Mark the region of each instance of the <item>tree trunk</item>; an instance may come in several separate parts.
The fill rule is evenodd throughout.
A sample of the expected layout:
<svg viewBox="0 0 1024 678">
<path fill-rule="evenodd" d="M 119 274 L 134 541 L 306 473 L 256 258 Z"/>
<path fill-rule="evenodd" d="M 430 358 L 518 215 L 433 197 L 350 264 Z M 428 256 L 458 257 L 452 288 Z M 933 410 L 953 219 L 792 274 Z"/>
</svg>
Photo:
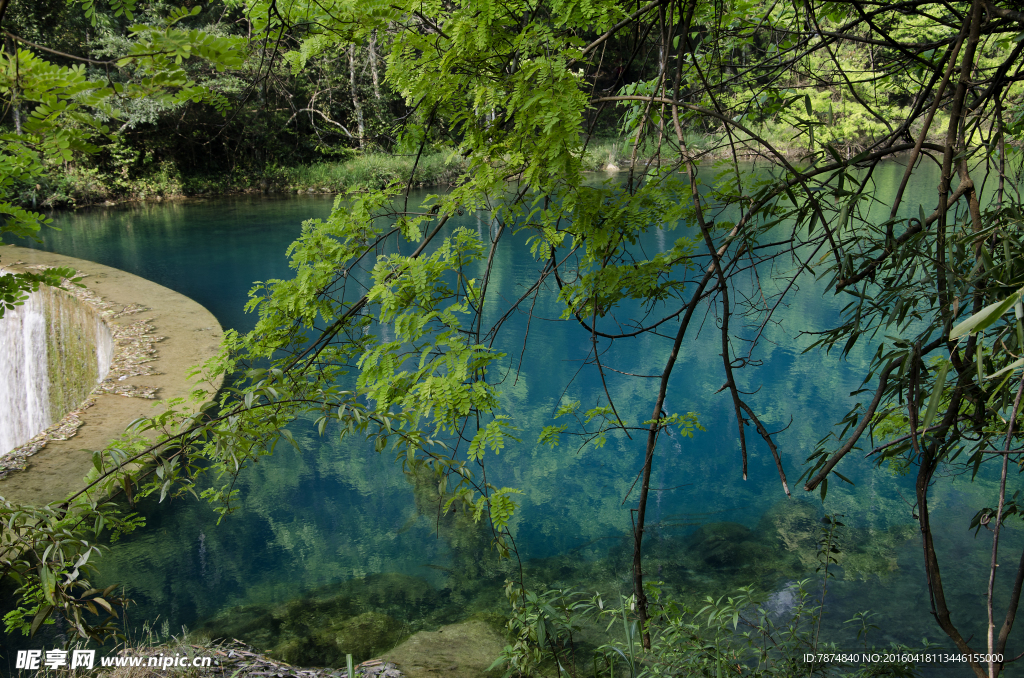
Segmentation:
<svg viewBox="0 0 1024 678">
<path fill-rule="evenodd" d="M 358 142 L 361 150 L 364 146 L 365 129 L 363 111 L 358 92 L 356 76 L 356 68 L 355 45 L 349 45 L 348 55 L 350 68 L 350 77 L 352 101 L 356 116 L 358 137 Z"/>
<path fill-rule="evenodd" d="M 11 88 L 11 108 L 16 134 L 20 136 L 22 133 L 22 129 L 17 82 Z M 5 50 L 10 57 L 16 61 L 18 60 L 17 48 L 9 36 L 4 39 Z"/>
<path fill-rule="evenodd" d="M 380 100 L 381 96 L 379 86 L 379 79 L 377 58 L 376 49 L 376 42 L 377 34 L 375 28 L 370 34 L 369 45 L 369 57 L 371 74 L 375 99 Z"/>
</svg>

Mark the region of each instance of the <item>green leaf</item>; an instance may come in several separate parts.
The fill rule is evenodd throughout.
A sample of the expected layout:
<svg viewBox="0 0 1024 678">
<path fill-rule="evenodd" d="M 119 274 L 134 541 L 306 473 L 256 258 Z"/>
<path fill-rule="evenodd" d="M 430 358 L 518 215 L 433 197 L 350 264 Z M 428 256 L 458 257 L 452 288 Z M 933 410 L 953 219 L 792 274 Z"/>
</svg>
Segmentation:
<svg viewBox="0 0 1024 678">
<path fill-rule="evenodd" d="M 1004 299 L 990 305 L 965 320 L 952 329 L 949 336 L 950 340 L 954 341 L 963 336 L 984 330 L 995 322 L 1019 299 L 1024 292 L 1023 288 Z"/>
<path fill-rule="evenodd" d="M 35 635 L 39 628 L 47 619 L 55 607 L 51 603 L 40 607 L 32 622 L 29 633 L 30 637 Z"/>
<path fill-rule="evenodd" d="M 950 363 L 944 362 L 941 366 L 935 380 L 935 385 L 929 400 L 925 415 L 922 421 L 922 430 L 927 430 L 934 418 L 943 393 L 946 378 Z M 1024 361 L 1018 361 L 1023 363 L 1024 365 Z"/>
<path fill-rule="evenodd" d="M 301 449 L 294 437 L 292 433 L 286 428 L 281 428 L 280 431 L 281 435 L 290 443 L 295 450 L 301 452 Z"/>
<path fill-rule="evenodd" d="M 56 581 L 54 575 L 50 569 L 43 564 L 39 567 L 40 583 L 41 589 L 47 603 L 51 605 L 55 604 L 54 594 Z"/>
<path fill-rule="evenodd" d="M 1019 368 L 1024 367 L 1024 358 L 1021 358 L 1006 366 L 996 372 L 992 374 L 987 376 L 987 379 L 992 379 L 1008 372 L 1013 371 Z"/>
<path fill-rule="evenodd" d="M 836 471 L 833 470 L 833 474 L 835 475 L 845 482 L 851 485 L 855 485 L 855 483 L 851 480 L 845 476 Z"/>
</svg>

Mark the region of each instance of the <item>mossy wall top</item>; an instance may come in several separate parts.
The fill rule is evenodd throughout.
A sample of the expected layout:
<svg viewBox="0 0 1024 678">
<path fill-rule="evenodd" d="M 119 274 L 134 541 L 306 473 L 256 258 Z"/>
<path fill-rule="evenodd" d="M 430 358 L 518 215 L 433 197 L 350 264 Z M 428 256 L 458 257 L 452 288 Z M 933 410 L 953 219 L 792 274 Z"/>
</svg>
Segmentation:
<svg viewBox="0 0 1024 678">
<path fill-rule="evenodd" d="M 95 310 L 60 289 L 45 287 L 29 296 L 26 302 L 0 319 L 0 455 L 19 446 L 78 406 L 107 374 L 113 354 L 113 343 L 110 329 Z"/>
</svg>

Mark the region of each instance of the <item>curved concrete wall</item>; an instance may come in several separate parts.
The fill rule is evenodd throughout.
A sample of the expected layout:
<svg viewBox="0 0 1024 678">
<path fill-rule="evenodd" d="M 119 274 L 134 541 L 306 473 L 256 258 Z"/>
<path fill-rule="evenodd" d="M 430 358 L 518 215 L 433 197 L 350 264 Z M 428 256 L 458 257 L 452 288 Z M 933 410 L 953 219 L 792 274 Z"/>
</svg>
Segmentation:
<svg viewBox="0 0 1024 678">
<path fill-rule="evenodd" d="M 30 295 L 26 303 L 0 317 L 0 455 L 20 446 L 76 408 L 107 375 L 113 355 L 113 342 L 111 330 L 95 310 L 60 289 L 44 287 Z"/>
<path fill-rule="evenodd" d="M 184 410 L 217 392 L 222 381 L 215 373 L 205 381 L 188 378 L 188 369 L 218 354 L 223 331 L 215 317 L 200 304 L 167 288 L 124 271 L 68 256 L 12 246 L 0 246 L 0 259 L 5 270 L 31 270 L 45 265 L 75 268 L 83 277 L 84 288 L 76 288 L 67 296 L 70 303 L 63 309 L 63 301 L 51 306 L 51 316 L 69 312 L 75 300 L 94 311 L 110 329 L 113 339 L 113 357 L 107 375 L 97 387 L 95 382 L 105 365 L 96 359 L 96 376 L 74 380 L 88 382 L 88 388 L 96 387 L 81 406 L 72 403 L 72 411 L 13 452 L 0 451 L 0 498 L 37 505 L 58 501 L 82 487 L 82 480 L 92 467 L 92 451 L 102 449 L 121 434 L 131 421 L 160 414 L 160 401 L 171 401 Z M 86 350 L 78 352 L 79 360 L 53 364 L 47 356 L 47 370 L 72 372 L 85 363 Z M 61 327 L 83 326 L 83 335 L 88 333 L 88 325 L 55 318 L 50 322 Z M 44 399 L 36 393 L 36 402 L 54 400 L 49 391 Z M 107 340 L 101 337 L 96 347 L 109 356 L 102 344 Z M 74 401 L 77 396 L 65 394 L 64 402 Z M 0 379 L 4 379 L 6 370 L 0 364 Z M 42 364 L 38 355 L 32 359 L 33 364 Z M 40 323 L 38 316 L 27 324 Z"/>
</svg>

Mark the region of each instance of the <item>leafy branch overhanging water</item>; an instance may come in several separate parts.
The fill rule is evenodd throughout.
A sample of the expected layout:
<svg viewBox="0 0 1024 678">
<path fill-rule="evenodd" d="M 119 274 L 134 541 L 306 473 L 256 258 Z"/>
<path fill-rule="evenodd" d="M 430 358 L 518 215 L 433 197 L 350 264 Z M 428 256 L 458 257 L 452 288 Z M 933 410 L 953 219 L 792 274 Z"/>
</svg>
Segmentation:
<svg viewBox="0 0 1024 678">
<path fill-rule="evenodd" d="M 581 414 L 579 427 L 553 422 L 543 437 L 626 435 L 638 449 L 633 578 L 643 646 L 650 647 L 642 551 L 651 474 L 662 453 L 658 440 L 669 425 L 692 431 L 698 417 L 669 409 L 680 344 L 698 331 L 720 334 L 724 394 L 733 404 L 742 456 L 747 456 L 746 425 L 751 424 L 777 461 L 781 491 L 790 492 L 781 453 L 735 375 L 753 369 L 762 331 L 802 277 L 828 281 L 828 290 L 851 297 L 835 326 L 819 334 L 816 348 L 848 353 L 858 341 L 878 343 L 863 384 L 866 402 L 854 408 L 809 456 L 802 489 L 823 494 L 869 430 L 888 437 L 867 456 L 913 469 L 931 615 L 962 652 L 977 655 L 979 640 L 965 638 L 945 596 L 928 498 L 943 471 L 975 475 L 991 462 L 1000 467 L 1000 489 L 978 512 L 977 525 L 992 528 L 991 581 L 996 578 L 1001 524 L 1018 506 L 1005 492 L 1011 463 L 1020 464 L 1020 411 L 1011 384 L 1024 343 L 1019 300 L 1003 301 L 1022 284 L 1020 200 L 1014 146 L 1020 132 L 1021 15 L 1013 7 L 977 0 L 934 7 L 925 3 L 717 4 L 656 0 L 637 9 L 615 2 L 432 6 L 334 2 L 289 6 L 257 0 L 247 4 L 256 34 L 270 41 L 299 20 L 309 28 L 300 50 L 329 49 L 379 29 L 394 37 L 386 80 L 415 107 L 398 132 L 405 149 L 415 153 L 439 144 L 468 159 L 464 182 L 423 209 L 409 209 L 407 185 L 365 186 L 341 198 L 329 220 L 308 222 L 290 251 L 296 278 L 257 285 L 251 304 L 261 317 L 252 334 L 230 337 L 211 373 L 246 375 L 196 416 L 172 411 L 136 427 L 162 433 L 159 444 L 99 453 L 91 489 L 54 508 L 5 507 L 3 575 L 15 577 L 36 600 L 34 628 L 59 609 L 85 634 L 101 633 L 84 614 L 114 607 L 83 578 L 95 547 L 85 535 L 123 521 L 112 506 L 87 497 L 187 494 L 204 473 L 223 478 L 204 498 L 229 511 L 237 474 L 288 434 L 287 423 L 306 411 L 371 439 L 377 452 L 391 445 L 406 466 L 431 469 L 452 500 L 491 525 L 499 552 L 512 554 L 516 490 L 487 483 L 486 466 L 516 429 L 504 416 L 492 373 L 500 354 L 493 348 L 509 313 L 528 309 L 543 289 L 557 289 L 565 322 L 578 324 L 590 337 L 585 368 L 658 384 L 648 415 L 630 423 L 605 385 L 603 403 Z M 588 123 L 614 107 L 623 112 L 623 134 L 657 148 L 651 164 L 631 163 L 626 180 L 595 186 L 580 173 Z M 529 233 L 536 281 L 501 317 L 488 316 L 491 266 L 512 233 Z M 632 34 L 634 57 L 657 64 L 653 77 L 615 92 L 599 92 L 587 77 L 600 68 L 608 41 Z M 665 345 L 661 374 L 626 376 L 601 360 L 608 346 L 644 338 Z M 1023 555 L 1007 601 L 987 589 L 987 655 L 1003 654 L 1014 623 L 1024 576 Z M 221 45 L 168 28 L 154 37 L 153 70 L 170 73 L 185 44 L 206 45 L 206 59 L 221 59 Z M 914 166 L 934 161 L 942 176 L 932 204 L 905 205 L 904 192 Z M 498 229 L 488 242 L 465 230 L 444 231 L 452 215 L 481 208 L 493 213 Z M 800 130 L 801 156 L 782 153 L 758 129 L 780 116 Z M 908 168 L 892 198 L 873 178 L 881 160 L 899 158 Z M 838 145 L 830 134 L 851 112 L 872 119 L 854 145 Z M 652 228 L 676 229 L 680 238 L 652 257 L 636 247 L 640 235 Z M 720 131 L 721 148 L 692 148 L 686 130 Z M 365 331 L 371 322 L 394 324 L 396 339 L 386 342 Z M 39 224 L 11 208 L 7 231 Z M 40 133 L 62 137 L 57 118 L 39 117 Z M 712 149 L 729 157 L 715 171 L 700 162 Z M 971 662 L 976 675 L 997 675 L 1002 665 Z M 984 317 L 969 333 L 953 331 L 967 316 Z M 884 194 L 888 215 L 881 222 L 869 214 Z M 755 158 L 770 171 L 742 172 L 741 162 Z M 384 254 L 385 244 L 396 240 L 412 254 Z M 356 375 L 354 389 L 337 385 L 346 372 Z M 813 103 L 828 92 L 827 112 Z M 871 45 L 869 65 L 857 50 Z M 770 268 L 774 286 L 760 278 Z M 737 327 L 761 327 L 751 336 Z"/>
</svg>

